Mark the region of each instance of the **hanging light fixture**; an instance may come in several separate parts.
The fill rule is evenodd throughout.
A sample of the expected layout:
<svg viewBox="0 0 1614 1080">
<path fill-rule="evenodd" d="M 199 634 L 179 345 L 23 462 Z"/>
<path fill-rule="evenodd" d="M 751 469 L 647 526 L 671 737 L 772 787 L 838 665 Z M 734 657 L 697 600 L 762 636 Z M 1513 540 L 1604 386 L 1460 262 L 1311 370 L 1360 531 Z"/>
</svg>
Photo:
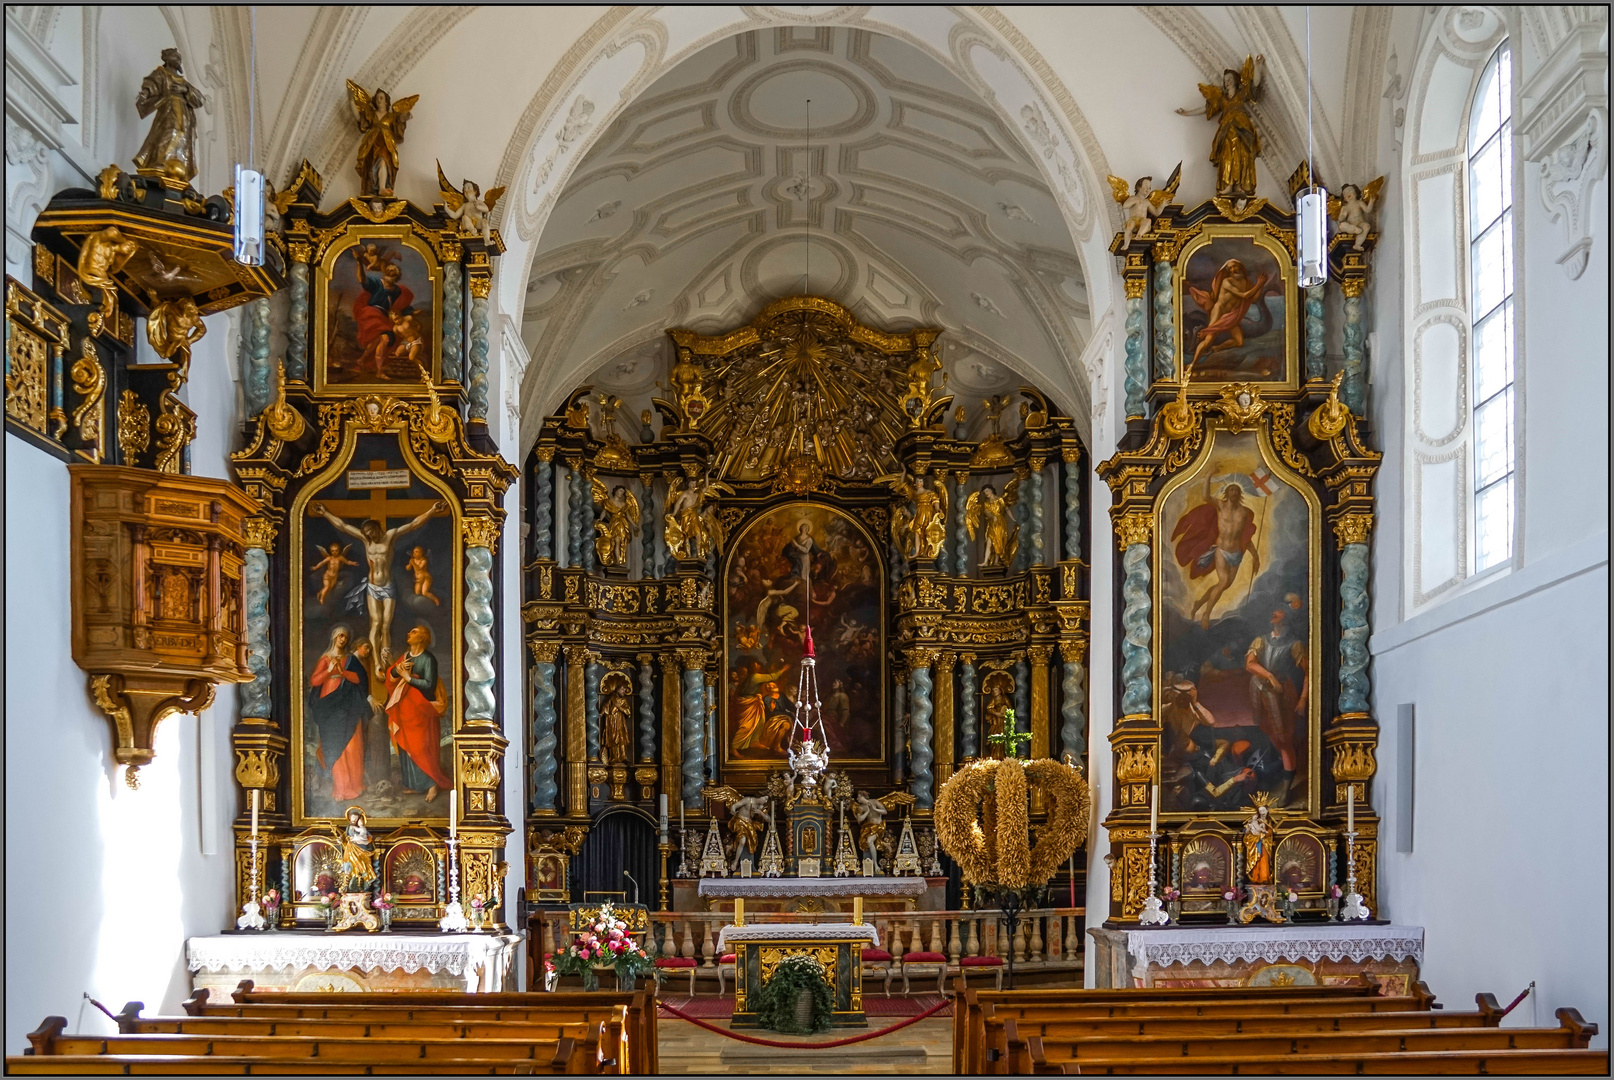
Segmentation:
<svg viewBox="0 0 1614 1080">
<path fill-rule="evenodd" d="M 250 7 L 249 64 L 249 128 L 248 165 L 235 165 L 234 260 L 249 267 L 262 265 L 264 257 L 265 231 L 265 195 L 263 175 L 250 166 L 255 159 L 255 93 L 256 71 L 255 36 L 255 7 Z"/>
<path fill-rule="evenodd" d="M 1316 184 L 1313 173 L 1311 38 L 1310 6 L 1306 6 L 1307 59 L 1306 64 L 1308 118 L 1308 153 L 1306 161 L 1307 188 L 1297 201 L 1297 228 L 1299 241 L 1298 276 L 1301 289 L 1323 285 L 1327 278 L 1327 192 Z"/>
</svg>

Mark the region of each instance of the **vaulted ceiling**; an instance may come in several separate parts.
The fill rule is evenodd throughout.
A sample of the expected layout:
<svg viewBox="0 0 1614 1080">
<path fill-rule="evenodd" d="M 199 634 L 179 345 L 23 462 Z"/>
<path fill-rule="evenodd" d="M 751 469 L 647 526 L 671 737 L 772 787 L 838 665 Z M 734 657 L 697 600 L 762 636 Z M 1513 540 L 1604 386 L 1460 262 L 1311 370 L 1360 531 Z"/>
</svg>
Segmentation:
<svg viewBox="0 0 1614 1080">
<path fill-rule="evenodd" d="M 529 386 L 523 412 L 553 404 L 557 395 L 585 380 L 630 395 L 644 394 L 666 368 L 665 329 L 685 325 L 709 333 L 738 326 L 775 298 L 807 292 L 831 297 L 853 309 L 862 321 L 891 330 L 929 324 L 945 328 L 943 356 L 958 391 L 991 392 L 1028 379 L 1030 370 L 1064 409 L 1086 408 L 1084 381 L 1072 377 L 1090 320 L 1085 283 L 1065 222 L 1028 148 L 979 96 L 926 54 L 900 40 L 862 30 L 820 26 L 776 28 L 733 36 L 701 50 L 655 82 L 619 116 L 577 168 L 548 218 L 529 277 L 521 333 L 543 378 Z M 1047 372 L 1067 374 L 1050 386 Z"/>
</svg>

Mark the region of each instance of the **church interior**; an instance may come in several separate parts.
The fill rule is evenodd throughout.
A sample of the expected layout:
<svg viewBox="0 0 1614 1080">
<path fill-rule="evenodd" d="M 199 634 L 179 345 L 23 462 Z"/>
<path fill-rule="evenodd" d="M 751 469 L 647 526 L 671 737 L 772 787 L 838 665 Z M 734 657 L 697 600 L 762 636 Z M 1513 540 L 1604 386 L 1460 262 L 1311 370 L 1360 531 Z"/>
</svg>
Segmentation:
<svg viewBox="0 0 1614 1080">
<path fill-rule="evenodd" d="M 6 1072 L 1609 1073 L 1608 8 L 1600 6 L 9 6 L 5 9 Z"/>
</svg>

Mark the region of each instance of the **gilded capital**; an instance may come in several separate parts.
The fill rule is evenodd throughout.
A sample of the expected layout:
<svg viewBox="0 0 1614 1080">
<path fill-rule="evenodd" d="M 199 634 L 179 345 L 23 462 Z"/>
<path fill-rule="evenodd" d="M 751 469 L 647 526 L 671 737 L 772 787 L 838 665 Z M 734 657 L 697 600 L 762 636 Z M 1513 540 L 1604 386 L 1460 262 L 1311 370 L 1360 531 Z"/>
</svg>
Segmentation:
<svg viewBox="0 0 1614 1080">
<path fill-rule="evenodd" d="M 907 648 L 906 655 L 910 666 L 910 670 L 929 666 L 936 658 L 937 650 L 932 647 L 922 647 Z"/>
<path fill-rule="evenodd" d="M 1341 283 L 1341 291 L 1346 298 L 1359 298 L 1365 293 L 1367 283 L 1365 275 L 1362 276 L 1352 276 L 1344 278 Z"/>
<path fill-rule="evenodd" d="M 1146 293 L 1148 284 L 1147 277 L 1143 275 L 1129 275 L 1124 279 L 1125 297 L 1130 298 L 1142 298 Z"/>
<path fill-rule="evenodd" d="M 1152 517 L 1147 511 L 1135 510 L 1122 515 L 1115 524 L 1118 545 L 1121 551 L 1138 544 L 1148 545 L 1152 538 Z"/>
<path fill-rule="evenodd" d="M 474 298 L 485 299 L 489 296 L 491 288 L 491 274 L 474 272 L 469 275 L 468 282 L 469 291 Z"/>
<path fill-rule="evenodd" d="M 561 642 L 551 639 L 549 640 L 529 640 L 527 644 L 535 662 L 540 663 L 554 663 L 561 648 Z"/>
<path fill-rule="evenodd" d="M 1366 511 L 1356 511 L 1342 514 L 1335 520 L 1334 527 L 1338 546 L 1342 549 L 1349 545 L 1367 543 L 1373 524 L 1373 513 Z"/>
<path fill-rule="evenodd" d="M 247 548 L 259 548 L 272 555 L 274 549 L 274 543 L 277 533 L 276 525 L 272 519 L 262 516 L 251 516 L 243 520 L 243 535 L 244 543 Z"/>
<path fill-rule="evenodd" d="M 1054 647 L 1047 645 L 1029 645 L 1026 650 L 1030 663 L 1035 667 L 1047 667 L 1053 655 Z"/>
<path fill-rule="evenodd" d="M 958 659 L 957 655 L 951 652 L 941 651 L 936 654 L 935 661 L 938 671 L 938 675 L 943 678 L 949 677 L 954 669 Z"/>
<path fill-rule="evenodd" d="M 1061 640 L 1059 647 L 1061 658 L 1067 663 L 1086 664 L 1088 649 L 1088 642 L 1085 638 Z"/>
<path fill-rule="evenodd" d="M 462 534 L 467 547 L 482 547 L 492 551 L 496 550 L 498 537 L 500 532 L 500 524 L 490 516 L 482 515 L 475 515 L 462 518 Z"/>
</svg>

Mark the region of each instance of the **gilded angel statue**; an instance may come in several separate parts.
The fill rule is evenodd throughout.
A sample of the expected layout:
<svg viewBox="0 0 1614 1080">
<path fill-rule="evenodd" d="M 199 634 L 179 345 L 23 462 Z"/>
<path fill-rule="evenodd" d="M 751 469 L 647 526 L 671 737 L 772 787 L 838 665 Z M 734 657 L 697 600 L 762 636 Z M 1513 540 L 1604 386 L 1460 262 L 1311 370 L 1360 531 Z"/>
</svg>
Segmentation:
<svg viewBox="0 0 1614 1080">
<path fill-rule="evenodd" d="M 720 553 L 726 540 L 726 532 L 718 516 L 714 501 L 718 493 L 734 495 L 732 487 L 709 474 L 702 481 L 686 477 L 683 488 L 675 493 L 670 493 L 668 509 L 664 520 L 664 533 L 668 551 L 677 559 L 704 559 L 713 552 Z"/>
<path fill-rule="evenodd" d="M 1328 212 L 1335 222 L 1335 234 L 1354 237 L 1353 250 L 1361 251 L 1373 228 L 1372 214 L 1385 182 L 1385 177 L 1381 176 L 1364 187 L 1350 183 L 1343 185 L 1338 196 L 1328 196 Z"/>
<path fill-rule="evenodd" d="M 730 813 L 728 824 L 730 832 L 735 841 L 735 869 L 746 859 L 756 860 L 760 852 L 761 835 L 766 824 L 768 801 L 766 794 L 746 796 L 733 786 L 723 785 L 705 788 L 703 793 L 713 801 L 727 805 Z"/>
<path fill-rule="evenodd" d="M 356 169 L 361 178 L 361 195 L 391 198 L 399 166 L 398 146 L 404 139 L 406 126 L 419 95 L 411 95 L 394 102 L 387 91 L 378 89 L 371 95 L 349 78 L 346 83 L 362 136 L 358 150 Z"/>
<path fill-rule="evenodd" d="M 98 308 L 89 314 L 88 321 L 92 333 L 99 334 L 104 326 L 112 326 L 117 304 L 117 284 L 112 275 L 122 270 L 129 260 L 139 249 L 139 245 L 116 225 L 111 225 L 89 234 L 83 240 L 76 269 L 82 283 L 101 289 L 101 301 Z"/>
<path fill-rule="evenodd" d="M 143 79 L 135 104 L 138 117 L 154 116 L 152 126 L 133 160 L 140 174 L 159 177 L 186 185 L 196 174 L 196 110 L 206 105 L 204 95 L 184 76 L 181 57 L 177 49 L 168 48 L 161 51 L 162 64 Z"/>
<path fill-rule="evenodd" d="M 628 561 L 628 554 L 632 539 L 639 533 L 641 514 L 640 504 L 632 492 L 622 483 L 610 489 L 597 477 L 591 476 L 590 483 L 593 502 L 602 509 L 602 517 L 593 525 L 597 534 L 594 540 L 596 554 L 601 565 L 609 569 L 626 569 Z"/>
<path fill-rule="evenodd" d="M 1108 179 L 1114 198 L 1121 206 L 1124 221 L 1122 250 L 1127 250 L 1132 240 L 1146 235 L 1150 230 L 1152 218 L 1157 217 L 1175 195 L 1180 182 L 1181 164 L 1180 161 L 1163 189 L 1154 190 L 1152 176 L 1141 177 L 1130 187 L 1119 177 L 1109 174 Z"/>
<path fill-rule="evenodd" d="M 910 792 L 894 791 L 881 798 L 877 799 L 864 792 L 857 792 L 854 801 L 853 816 L 859 826 L 858 844 L 862 857 L 873 861 L 877 869 L 880 865 L 879 842 L 885 835 L 885 817 L 894 809 L 901 806 L 911 806 L 916 799 Z"/>
<path fill-rule="evenodd" d="M 992 484 L 987 484 L 967 498 L 965 510 L 965 522 L 971 541 L 984 532 L 984 543 L 979 565 L 982 569 L 1005 567 L 1011 564 L 1018 550 L 1019 530 L 1012 516 L 1012 509 L 1018 502 L 1019 477 L 1009 481 L 1000 496 Z"/>
<path fill-rule="evenodd" d="M 178 377 L 181 384 L 187 380 L 192 346 L 206 334 L 207 328 L 197 305 L 191 297 L 186 296 L 164 301 L 154 306 L 147 319 L 147 337 L 154 350 L 163 360 L 170 360 L 179 365 Z"/>
<path fill-rule="evenodd" d="M 908 560 L 930 560 L 936 557 L 946 537 L 946 524 L 949 502 L 945 485 L 930 481 L 922 474 L 916 474 L 911 481 L 905 472 L 879 478 L 876 482 L 885 484 L 907 500 L 910 505 L 897 507 L 891 521 L 892 538 Z"/>
<path fill-rule="evenodd" d="M 1209 159 L 1217 168 L 1216 195 L 1239 199 L 1255 197 L 1257 181 L 1255 163 L 1261 152 L 1259 137 L 1250 107 L 1261 98 L 1264 78 L 1264 55 L 1246 58 L 1240 70 L 1225 69 L 1221 84 L 1197 84 L 1204 101 L 1203 106 L 1175 110 L 1179 115 L 1190 116 L 1200 114 L 1217 122 Z"/>
<path fill-rule="evenodd" d="M 501 186 L 490 189 L 484 197 L 479 186 L 468 179 L 463 180 L 459 190 L 452 188 L 438 160 L 437 167 L 439 187 L 444 199 L 446 216 L 457 222 L 461 234 L 472 235 L 480 232 L 485 243 L 491 243 L 491 214 L 506 188 Z"/>
</svg>

